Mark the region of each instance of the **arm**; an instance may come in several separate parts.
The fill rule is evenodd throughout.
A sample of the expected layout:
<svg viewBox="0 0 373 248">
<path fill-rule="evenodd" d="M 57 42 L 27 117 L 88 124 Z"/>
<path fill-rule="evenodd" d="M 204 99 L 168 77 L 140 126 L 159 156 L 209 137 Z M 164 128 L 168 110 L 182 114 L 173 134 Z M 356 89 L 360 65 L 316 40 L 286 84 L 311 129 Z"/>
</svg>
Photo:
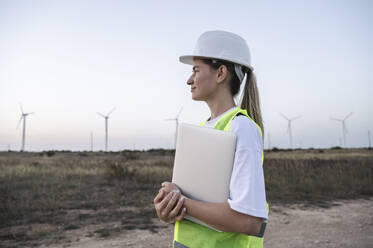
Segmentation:
<svg viewBox="0 0 373 248">
<path fill-rule="evenodd" d="M 243 233 L 249 235 L 256 235 L 259 233 L 263 219 L 245 214 L 240 213 L 232 209 L 227 202 L 223 203 L 210 203 L 202 202 L 188 198 L 184 196 L 184 202 L 183 206 L 186 208 L 186 212 L 191 216 L 196 218 L 217 229 L 222 231 L 229 232 L 234 232 Z M 178 190 L 176 185 L 165 181 L 162 185 L 165 192 L 170 192 L 173 190 Z"/>
<path fill-rule="evenodd" d="M 207 203 L 185 198 L 184 203 L 188 214 L 198 219 L 219 230 L 227 232 L 233 232 L 242 233 L 255 236 L 259 233 L 263 219 L 245 214 L 240 213 L 232 209 L 227 202 L 223 203 Z"/>
</svg>

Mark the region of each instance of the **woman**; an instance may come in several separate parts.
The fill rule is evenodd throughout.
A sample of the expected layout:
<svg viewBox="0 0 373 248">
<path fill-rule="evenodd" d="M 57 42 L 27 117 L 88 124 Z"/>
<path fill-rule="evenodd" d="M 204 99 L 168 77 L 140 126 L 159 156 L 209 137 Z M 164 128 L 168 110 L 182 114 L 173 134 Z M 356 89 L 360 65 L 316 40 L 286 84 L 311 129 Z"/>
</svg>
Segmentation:
<svg viewBox="0 0 373 248">
<path fill-rule="evenodd" d="M 245 40 L 236 34 L 223 31 L 211 31 L 203 33 L 199 38 L 193 55 L 181 56 L 180 61 L 184 63 L 193 65 L 193 72 L 186 84 L 191 85 L 192 100 L 205 101 L 210 109 L 211 116 L 207 121 L 203 122 L 201 126 L 234 132 L 237 137 L 235 156 L 230 184 L 228 201 L 224 203 L 211 203 L 198 201 L 185 197 L 177 186 L 169 182 L 164 182 L 154 202 L 158 217 L 165 222 L 175 222 L 174 247 L 262 247 L 265 224 L 268 217 L 265 192 L 264 178 L 262 165 L 263 161 L 263 123 L 261 115 L 258 90 L 250 61 L 250 52 Z M 186 213 L 221 231 L 217 231 L 184 219 Z M 235 105 L 234 97 L 238 95 L 241 83 L 246 76 L 245 85 L 241 87 L 243 92 L 239 107 Z"/>
</svg>

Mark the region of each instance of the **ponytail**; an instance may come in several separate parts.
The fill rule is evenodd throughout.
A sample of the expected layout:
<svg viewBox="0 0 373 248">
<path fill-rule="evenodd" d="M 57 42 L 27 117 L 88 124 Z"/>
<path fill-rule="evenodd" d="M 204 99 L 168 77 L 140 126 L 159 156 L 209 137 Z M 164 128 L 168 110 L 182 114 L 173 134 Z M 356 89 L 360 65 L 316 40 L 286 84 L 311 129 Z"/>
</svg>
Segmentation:
<svg viewBox="0 0 373 248">
<path fill-rule="evenodd" d="M 257 87 L 256 78 L 253 72 L 249 69 L 247 73 L 245 88 L 243 89 L 243 93 L 242 102 L 240 108 L 244 109 L 246 110 L 248 114 L 260 128 L 262 133 L 263 139 L 264 141 L 264 129 L 262 116 L 261 112 L 259 96 L 259 92 Z"/>
<path fill-rule="evenodd" d="M 243 95 L 241 104 L 240 108 L 246 110 L 251 119 L 260 127 L 263 141 L 264 141 L 264 129 L 262 116 L 260 107 L 259 94 L 258 90 L 255 76 L 251 69 L 243 66 L 242 70 L 247 73 L 245 86 L 242 95 Z M 201 58 L 202 61 L 216 70 L 222 65 L 225 65 L 231 74 L 232 78 L 230 82 L 230 90 L 233 97 L 239 93 L 241 83 L 237 76 L 235 72 L 234 65 L 232 62 L 213 59 L 205 59 Z"/>
</svg>

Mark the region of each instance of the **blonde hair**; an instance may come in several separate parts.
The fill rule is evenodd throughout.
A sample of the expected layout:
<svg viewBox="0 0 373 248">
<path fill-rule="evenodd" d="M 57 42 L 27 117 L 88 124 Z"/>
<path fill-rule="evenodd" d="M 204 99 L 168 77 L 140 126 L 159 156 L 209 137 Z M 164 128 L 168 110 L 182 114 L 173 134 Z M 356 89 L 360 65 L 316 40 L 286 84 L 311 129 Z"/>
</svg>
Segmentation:
<svg viewBox="0 0 373 248">
<path fill-rule="evenodd" d="M 260 105 L 260 101 L 259 92 L 257 86 L 257 82 L 256 77 L 253 72 L 249 69 L 247 71 L 247 75 L 245 87 L 243 90 L 243 97 L 242 102 L 240 107 L 246 110 L 248 114 L 258 125 L 261 129 L 263 138 L 264 141 L 264 128 L 261 110 Z"/>
<path fill-rule="evenodd" d="M 260 127 L 262 134 L 262 138 L 264 141 L 264 128 L 261 110 L 260 106 L 259 93 L 256 81 L 256 77 L 252 71 L 252 70 L 242 65 L 243 72 L 247 74 L 245 86 L 243 90 L 243 95 L 242 102 L 240 108 L 246 110 L 251 119 Z M 203 62 L 209 65 L 216 70 L 222 65 L 226 66 L 231 75 L 230 87 L 230 91 L 233 97 L 239 93 L 241 82 L 238 78 L 235 72 L 233 63 L 228 61 L 213 59 L 208 59 L 200 58 Z"/>
</svg>

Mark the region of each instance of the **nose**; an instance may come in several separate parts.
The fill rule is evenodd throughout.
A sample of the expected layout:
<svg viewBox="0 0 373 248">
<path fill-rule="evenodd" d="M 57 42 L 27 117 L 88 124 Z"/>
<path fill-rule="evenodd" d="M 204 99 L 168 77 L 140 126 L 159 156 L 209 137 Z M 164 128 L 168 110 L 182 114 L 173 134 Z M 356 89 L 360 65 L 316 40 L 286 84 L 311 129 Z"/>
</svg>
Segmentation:
<svg viewBox="0 0 373 248">
<path fill-rule="evenodd" d="M 194 82 L 193 75 L 191 75 L 187 81 L 187 85 L 192 85 Z"/>
</svg>

